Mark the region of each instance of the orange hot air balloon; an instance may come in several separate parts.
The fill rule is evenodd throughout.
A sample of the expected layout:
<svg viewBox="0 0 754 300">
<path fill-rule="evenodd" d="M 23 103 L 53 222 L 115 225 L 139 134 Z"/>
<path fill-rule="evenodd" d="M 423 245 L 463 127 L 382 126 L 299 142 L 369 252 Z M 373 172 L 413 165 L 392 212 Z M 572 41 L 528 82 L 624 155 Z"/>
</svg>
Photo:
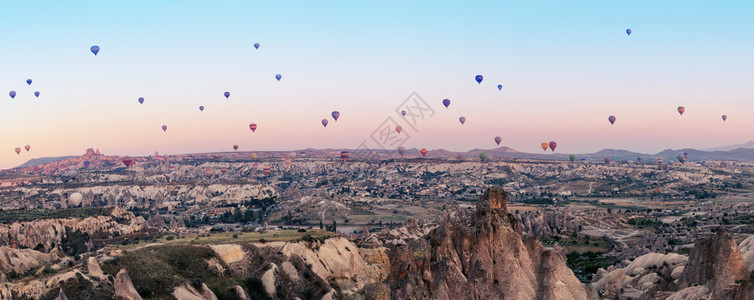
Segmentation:
<svg viewBox="0 0 754 300">
<path fill-rule="evenodd" d="M 398 150 L 399 154 L 403 157 L 406 151 L 406 148 L 404 147 L 399 147 Z"/>
<path fill-rule="evenodd" d="M 26 145 L 25 148 L 26 151 L 28 152 L 30 149 L 30 145 Z"/>
<path fill-rule="evenodd" d="M 257 154 L 256 153 L 252 153 L 251 156 L 252 159 L 257 159 Z"/>
<path fill-rule="evenodd" d="M 542 142 L 541 145 L 541 147 L 545 152 L 548 148 L 549 144 L 546 142 Z"/>
<path fill-rule="evenodd" d="M 555 148 L 556 150 L 557 144 L 555 141 L 551 141 L 550 143 L 549 141 L 549 145 L 548 143 L 550 149 L 554 152 Z"/>
<path fill-rule="evenodd" d="M 680 115 L 683 115 L 684 111 L 685 113 L 685 108 L 684 106 L 680 106 L 677 108 L 677 112 L 678 111 Z"/>
<path fill-rule="evenodd" d="M 239 147 L 238 145 L 233 145 L 234 152 L 235 151 L 237 151 Z"/>
<path fill-rule="evenodd" d="M 162 129 L 165 133 L 167 129 L 167 127 L 168 126 L 164 125 L 163 124 Z"/>
<path fill-rule="evenodd" d="M 426 157 L 426 155 L 428 152 L 426 148 L 422 148 L 420 151 L 423 157 Z"/>
<path fill-rule="evenodd" d="M 252 122 L 249 126 L 249 128 L 253 131 L 251 132 L 255 132 L 255 131 L 257 128 L 257 124 L 253 123 Z"/>
<path fill-rule="evenodd" d="M 397 128 L 395 128 L 398 133 L 400 134 L 402 130 L 402 128 L 399 124 L 398 126 L 395 127 Z"/>
<path fill-rule="evenodd" d="M 284 162 L 286 166 L 290 166 L 291 162 L 291 159 L 290 158 L 286 158 L 285 157 Z"/>
<path fill-rule="evenodd" d="M 20 147 L 16 147 L 15 150 L 16 153 L 20 155 L 21 149 Z"/>
</svg>

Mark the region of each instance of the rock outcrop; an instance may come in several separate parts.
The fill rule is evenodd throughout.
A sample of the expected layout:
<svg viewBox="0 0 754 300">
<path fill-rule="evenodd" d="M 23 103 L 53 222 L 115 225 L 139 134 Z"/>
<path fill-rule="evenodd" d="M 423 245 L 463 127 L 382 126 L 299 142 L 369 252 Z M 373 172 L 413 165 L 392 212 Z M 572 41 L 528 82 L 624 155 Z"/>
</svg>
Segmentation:
<svg viewBox="0 0 754 300">
<path fill-rule="evenodd" d="M 449 217 L 427 235 L 406 245 L 396 247 L 391 254 L 391 271 L 387 281 L 392 291 L 391 297 L 397 299 L 583 299 L 588 297 L 581 283 L 566 265 L 564 256 L 559 248 L 545 249 L 537 239 L 523 236 L 517 221 L 507 211 L 508 194 L 500 187 L 493 187 L 485 192 L 477 204 L 476 213 L 459 212 Z"/>
<path fill-rule="evenodd" d="M 726 230 L 719 230 L 713 237 L 702 240 L 696 244 L 694 248 L 690 252 L 688 261 L 679 279 L 679 287 L 684 288 L 703 285 L 709 290 L 709 299 L 731 299 L 734 294 L 740 294 L 745 291 L 739 291 L 739 284 L 745 280 L 749 280 L 749 273 L 746 268 L 741 250 Z"/>
<path fill-rule="evenodd" d="M 0 268 L 3 273 L 11 273 L 22 274 L 28 270 L 38 268 L 54 261 L 58 258 L 54 255 L 49 253 L 45 253 L 29 249 L 14 249 L 3 245 L 0 249 Z"/>
<path fill-rule="evenodd" d="M 121 297 L 122 299 L 133 300 L 142 300 L 141 296 L 137 292 L 130 278 L 126 269 L 121 269 L 117 274 L 114 281 L 114 285 L 115 297 Z"/>
<path fill-rule="evenodd" d="M 197 286 L 188 283 L 184 283 L 176 288 L 173 293 L 173 295 L 176 299 L 185 300 L 216 300 L 218 299 L 214 293 L 208 288 L 206 284 L 202 283 Z"/>
</svg>

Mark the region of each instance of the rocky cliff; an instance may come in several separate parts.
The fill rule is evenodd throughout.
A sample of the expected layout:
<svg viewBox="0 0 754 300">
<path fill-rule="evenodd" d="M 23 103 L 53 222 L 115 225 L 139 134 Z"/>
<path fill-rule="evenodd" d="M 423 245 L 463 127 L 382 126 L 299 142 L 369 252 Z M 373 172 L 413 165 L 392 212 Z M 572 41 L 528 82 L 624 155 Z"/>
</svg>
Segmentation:
<svg viewBox="0 0 754 300">
<path fill-rule="evenodd" d="M 493 187 L 485 192 L 479 201 L 475 212 L 458 212 L 450 216 L 424 237 L 393 249 L 391 253 L 391 271 L 387 281 L 391 291 L 391 298 L 399 299 L 586 299 L 586 293 L 582 285 L 565 263 L 565 259 L 559 247 L 545 249 L 539 241 L 530 237 L 524 237 L 516 219 L 507 213 L 508 194 L 500 187 Z"/>
</svg>

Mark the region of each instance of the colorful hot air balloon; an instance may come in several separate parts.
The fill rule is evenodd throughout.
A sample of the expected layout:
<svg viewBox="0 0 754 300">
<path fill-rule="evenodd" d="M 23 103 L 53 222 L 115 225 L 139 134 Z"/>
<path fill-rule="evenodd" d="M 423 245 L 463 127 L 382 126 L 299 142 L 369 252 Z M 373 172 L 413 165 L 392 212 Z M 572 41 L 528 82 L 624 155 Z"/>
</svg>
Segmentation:
<svg viewBox="0 0 754 300">
<path fill-rule="evenodd" d="M 168 126 L 164 125 L 163 124 L 162 129 L 165 133 L 167 129 L 167 127 Z"/>
<path fill-rule="evenodd" d="M 238 145 L 233 145 L 234 152 L 235 151 L 237 151 L 239 147 Z"/>
<path fill-rule="evenodd" d="M 131 167 L 129 166 L 133 165 L 134 161 L 133 159 L 129 157 L 126 157 L 122 159 L 122 163 L 127 167 Z"/>
<path fill-rule="evenodd" d="M 395 128 L 399 135 L 401 133 L 402 129 L 403 128 L 399 125 L 397 126 L 395 127 L 397 128 Z"/>
<path fill-rule="evenodd" d="M 609 164 L 611 163 L 611 159 L 608 157 L 604 158 L 604 160 L 605 164 Z"/>
<path fill-rule="evenodd" d="M 460 116 L 459 121 L 462 125 L 465 124 L 466 120 L 466 119 L 465 117 L 461 117 Z"/>
<path fill-rule="evenodd" d="M 684 152 L 683 155 L 685 159 L 688 159 L 689 154 L 686 152 Z"/>
<path fill-rule="evenodd" d="M 257 158 L 257 154 L 256 153 L 252 153 L 251 156 L 252 159 L 256 159 Z"/>
<path fill-rule="evenodd" d="M 200 106 L 199 108 L 201 112 L 202 111 L 204 110 L 204 106 Z"/>
<path fill-rule="evenodd" d="M 663 158 L 658 158 L 657 160 L 658 164 L 662 164 L 663 162 Z"/>
<path fill-rule="evenodd" d="M 724 122 L 727 121 L 727 115 L 722 115 L 722 119 Z"/>
<path fill-rule="evenodd" d="M 555 141 L 551 141 L 550 143 L 549 141 L 549 147 L 554 153 L 555 148 L 557 147 L 557 143 Z"/>
<path fill-rule="evenodd" d="M 479 156 L 481 161 L 484 162 L 487 160 L 488 155 L 485 153 L 480 153 Z"/>
<path fill-rule="evenodd" d="M 481 75 L 477 75 L 476 74 L 475 79 L 480 85 L 483 80 L 483 76 Z"/>
<path fill-rule="evenodd" d="M 401 111 L 402 116 L 404 116 L 405 118 L 406 112 L 405 110 L 404 110 Z"/>
<path fill-rule="evenodd" d="M 630 29 L 626 29 L 626 30 L 627 35 L 631 36 L 630 35 L 632 32 L 632 30 Z"/>
<path fill-rule="evenodd" d="M 90 48 L 90 51 L 96 56 L 100 50 L 100 47 L 96 45 L 95 45 Z"/>
<path fill-rule="evenodd" d="M 34 93 L 35 97 L 37 97 L 38 98 L 40 94 L 40 92 L 39 91 L 35 91 Z"/>
<path fill-rule="evenodd" d="M 497 145 L 501 145 L 500 144 L 502 140 L 503 139 L 499 136 L 497 136 L 494 138 L 494 142 L 495 141 Z"/>
<path fill-rule="evenodd" d="M 257 124 L 253 123 L 252 122 L 249 126 L 249 127 L 253 133 L 254 132 L 255 132 L 257 128 Z"/>
<path fill-rule="evenodd" d="M 15 98 L 16 94 L 16 92 L 15 91 L 11 91 L 10 90 L 9 95 L 13 100 Z"/>
<path fill-rule="evenodd" d="M 340 157 L 343 161 L 344 163 L 349 157 L 349 153 L 347 151 L 343 151 L 340 153 Z"/>
<path fill-rule="evenodd" d="M 405 147 L 399 147 L 398 150 L 399 154 L 403 157 L 405 155 L 406 149 Z"/>
<path fill-rule="evenodd" d="M 420 151 L 423 157 L 426 157 L 426 155 L 428 152 L 426 148 L 422 148 Z"/>
<path fill-rule="evenodd" d="M 328 125 L 329 121 L 326 119 L 322 119 L 322 120 L 321 122 L 324 127 L 326 127 Z"/>
<path fill-rule="evenodd" d="M 611 115 L 611 116 L 608 117 L 609 122 L 612 124 L 614 124 L 616 120 L 616 117 Z"/>
<path fill-rule="evenodd" d="M 337 121 L 340 115 L 341 114 L 337 111 L 333 111 L 331 114 L 331 115 L 335 121 Z"/>
<path fill-rule="evenodd" d="M 497 86 L 499 90 L 502 90 L 503 86 L 501 84 Z"/>
<path fill-rule="evenodd" d="M 677 157 L 678 161 L 682 163 L 682 164 L 686 162 L 686 157 L 684 155 L 680 154 Z"/>
<path fill-rule="evenodd" d="M 16 147 L 15 150 L 15 152 L 19 155 L 20 155 L 21 149 L 20 147 Z"/>
<path fill-rule="evenodd" d="M 143 97 L 139 97 L 138 100 L 139 103 L 142 104 L 144 103 L 144 98 Z"/>
<path fill-rule="evenodd" d="M 541 147 L 545 152 L 548 148 L 549 144 L 546 142 L 542 142 L 541 145 Z"/>
<path fill-rule="evenodd" d="M 451 102 L 449 99 L 444 99 L 442 102 L 445 107 L 448 108 Z"/>
<path fill-rule="evenodd" d="M 280 81 L 282 79 L 282 75 L 280 74 L 276 74 L 275 77 L 277 80 L 278 81 Z"/>
<path fill-rule="evenodd" d="M 678 111 L 680 115 L 683 115 L 684 111 L 685 113 L 685 108 L 684 106 L 680 106 L 677 108 L 677 112 Z"/>
<path fill-rule="evenodd" d="M 569 160 L 572 162 L 574 162 L 576 158 L 577 157 L 573 154 L 570 154 L 569 156 Z"/>
<path fill-rule="evenodd" d="M 642 161 L 642 157 L 637 157 L 637 160 L 640 164 Z"/>
<path fill-rule="evenodd" d="M 27 79 L 26 82 L 28 85 L 31 85 L 32 81 L 32 79 Z"/>
<path fill-rule="evenodd" d="M 24 147 L 27 152 L 29 152 L 30 148 L 30 145 L 25 145 L 25 147 Z"/>
<path fill-rule="evenodd" d="M 291 162 L 291 159 L 290 158 L 286 158 L 285 157 L 284 162 L 286 166 L 290 166 Z"/>
<path fill-rule="evenodd" d="M 225 93 L 224 91 L 224 95 L 226 98 L 227 100 L 229 98 L 230 94 L 227 90 Z"/>
<path fill-rule="evenodd" d="M 259 43 L 255 43 L 253 46 L 257 49 L 259 49 L 260 45 Z"/>
<path fill-rule="evenodd" d="M 263 169 L 263 171 L 265 175 L 266 176 L 270 176 L 271 174 L 271 168 L 269 166 L 265 166 Z"/>
</svg>

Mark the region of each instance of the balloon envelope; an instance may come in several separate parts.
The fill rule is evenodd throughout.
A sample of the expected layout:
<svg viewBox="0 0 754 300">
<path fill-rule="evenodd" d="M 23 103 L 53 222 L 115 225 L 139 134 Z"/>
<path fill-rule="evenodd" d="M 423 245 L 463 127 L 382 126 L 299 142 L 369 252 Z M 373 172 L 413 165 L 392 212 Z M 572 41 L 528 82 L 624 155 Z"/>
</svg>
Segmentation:
<svg viewBox="0 0 754 300">
<path fill-rule="evenodd" d="M 81 204 L 83 197 L 81 193 L 80 193 L 77 192 L 70 195 L 68 200 L 68 204 L 75 207 L 79 206 Z"/>
<path fill-rule="evenodd" d="M 326 119 L 322 119 L 322 120 L 321 122 L 324 127 L 326 127 L 328 125 L 329 121 Z"/>
<path fill-rule="evenodd" d="M 727 120 L 727 115 L 722 115 L 722 120 L 725 121 Z"/>
<path fill-rule="evenodd" d="M 483 76 L 481 75 L 477 75 L 476 74 L 475 79 L 480 85 L 483 80 Z"/>
<path fill-rule="evenodd" d="M 608 164 L 612 161 L 611 160 L 609 157 L 605 157 L 607 158 L 604 158 L 604 162 L 607 164 Z"/>
<path fill-rule="evenodd" d="M 501 90 L 502 90 L 503 85 L 502 87 L 502 85 L 498 85 L 498 89 Z"/>
<path fill-rule="evenodd" d="M 16 94 L 16 93 L 15 91 L 11 91 L 10 90 L 9 95 L 11 98 L 15 98 Z"/>
<path fill-rule="evenodd" d="M 426 157 L 426 155 L 428 152 L 426 148 L 422 148 L 420 151 L 423 157 Z"/>
<path fill-rule="evenodd" d="M 686 157 L 684 155 L 680 154 L 677 157 L 678 161 L 682 163 L 685 163 L 686 161 Z"/>
<path fill-rule="evenodd" d="M 31 85 L 32 81 L 32 79 L 27 79 L 26 82 L 28 85 Z"/>
<path fill-rule="evenodd" d="M 278 81 L 280 81 L 282 79 L 282 75 L 280 74 L 276 74 L 275 77 L 277 80 Z"/>
<path fill-rule="evenodd" d="M 442 102 L 445 107 L 448 108 L 451 102 L 449 99 L 444 99 Z"/>
<path fill-rule="evenodd" d="M 345 162 L 348 159 L 350 154 L 346 151 L 342 151 L 340 154 L 341 159 Z"/>
<path fill-rule="evenodd" d="M 341 114 L 337 111 L 333 111 L 331 114 L 334 120 L 337 121 L 340 115 Z"/>
<path fill-rule="evenodd" d="M 201 112 L 202 111 L 204 110 L 204 106 L 200 106 L 199 108 Z"/>
<path fill-rule="evenodd" d="M 462 125 L 465 124 L 466 120 L 466 119 L 465 117 L 461 117 L 460 116 L 459 121 Z"/>
<path fill-rule="evenodd" d="M 482 162 L 486 161 L 487 157 L 488 157 L 486 153 L 480 153 L 479 155 L 480 159 Z"/>
<path fill-rule="evenodd" d="M 550 143 L 549 141 L 549 147 L 553 152 L 557 146 L 557 143 L 555 141 L 551 141 Z"/>
<path fill-rule="evenodd" d="M 143 97 L 139 97 L 138 100 L 139 103 L 142 104 L 144 103 L 144 98 Z"/>
<path fill-rule="evenodd" d="M 616 120 L 616 117 L 611 115 L 611 116 L 608 117 L 609 122 L 612 124 L 614 124 Z"/>
<path fill-rule="evenodd" d="M 95 45 L 90 48 L 90 51 L 96 56 L 100 50 L 100 47 L 96 45 Z"/>
<path fill-rule="evenodd" d="M 499 136 L 497 136 L 494 138 L 494 142 L 495 141 L 497 145 L 501 145 L 500 144 L 502 140 L 503 139 Z"/>
<path fill-rule="evenodd" d="M 24 147 L 27 152 L 30 150 L 30 145 L 27 145 Z"/>
<path fill-rule="evenodd" d="M 87 160 L 88 161 L 84 161 L 84 166 L 88 166 L 87 167 L 91 164 L 91 162 Z"/>
<path fill-rule="evenodd" d="M 167 126 L 165 125 L 164 126 L 163 124 L 162 129 L 164 132 L 167 130 Z"/>
<path fill-rule="evenodd" d="M 132 158 L 124 158 L 123 160 L 122 158 L 122 163 L 127 167 L 131 167 L 129 166 L 133 165 L 134 161 Z"/>
<path fill-rule="evenodd" d="M 16 147 L 15 150 L 15 151 L 18 155 L 19 153 L 20 155 L 21 149 L 20 147 Z"/>
<path fill-rule="evenodd" d="M 400 147 L 399 146 L 398 151 L 401 156 L 405 156 L 404 155 L 406 151 L 406 148 L 404 147 Z"/>
<path fill-rule="evenodd" d="M 227 100 L 229 98 L 230 94 L 227 90 L 225 93 L 224 91 L 224 95 L 226 98 Z"/>
<path fill-rule="evenodd" d="M 259 43 L 255 43 L 254 46 L 256 49 L 259 49 L 260 45 Z"/>
<path fill-rule="evenodd" d="M 541 147 L 545 152 L 548 148 L 549 144 L 546 142 L 542 142 L 541 145 Z"/>
<path fill-rule="evenodd" d="M 249 126 L 250 130 L 252 130 L 252 132 L 256 132 L 255 131 L 257 128 L 257 124 L 253 123 L 252 122 Z"/>
<path fill-rule="evenodd" d="M 397 126 L 395 127 L 397 128 L 395 128 L 399 135 L 401 133 L 402 129 L 403 128 L 399 125 Z"/>
<path fill-rule="evenodd" d="M 679 106 L 677 109 L 677 110 L 681 116 L 685 111 L 685 107 L 683 106 Z"/>
<path fill-rule="evenodd" d="M 575 161 L 576 157 L 574 154 L 570 154 L 572 155 L 569 155 L 569 159 L 571 162 Z"/>
<path fill-rule="evenodd" d="M 40 92 L 39 91 L 35 91 L 34 93 L 35 97 L 37 97 L 38 98 L 40 94 Z"/>
<path fill-rule="evenodd" d="M 402 116 L 405 116 L 406 115 L 406 111 L 404 110 L 401 111 Z"/>
<path fill-rule="evenodd" d="M 633 32 L 632 31 L 631 29 L 627 29 L 626 31 L 627 35 L 629 35 Z"/>
<path fill-rule="evenodd" d="M 234 152 L 235 151 L 237 151 L 239 147 L 238 145 L 233 145 Z"/>
</svg>

